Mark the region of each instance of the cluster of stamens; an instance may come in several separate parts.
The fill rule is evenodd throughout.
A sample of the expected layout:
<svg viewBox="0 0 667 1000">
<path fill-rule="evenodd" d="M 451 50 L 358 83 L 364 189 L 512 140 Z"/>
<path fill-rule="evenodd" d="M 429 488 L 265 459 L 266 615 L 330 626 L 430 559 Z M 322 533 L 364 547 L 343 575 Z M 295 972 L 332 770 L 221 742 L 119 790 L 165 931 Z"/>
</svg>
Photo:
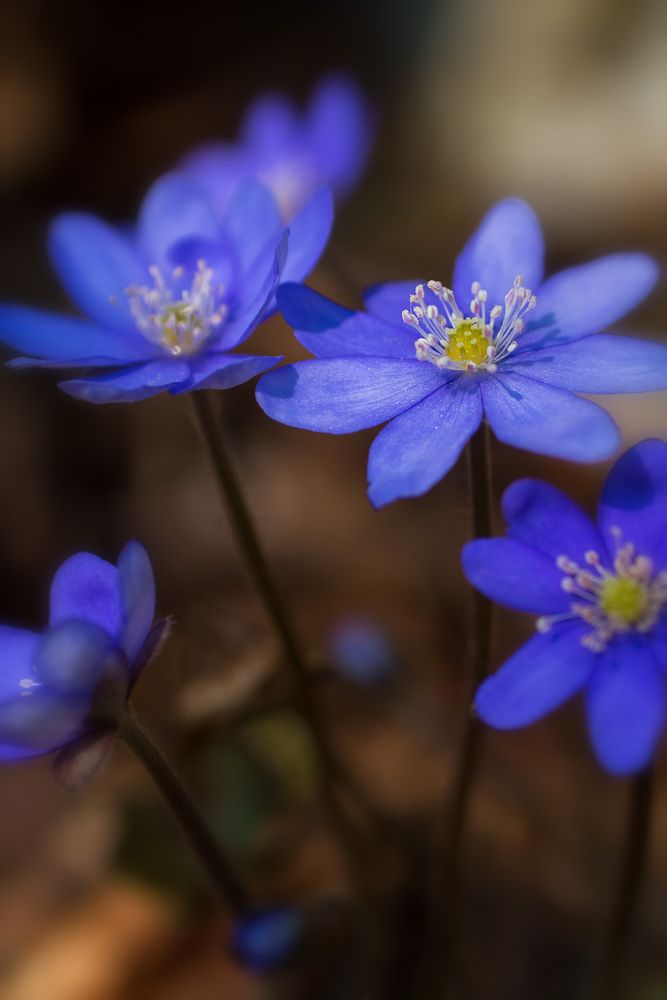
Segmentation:
<svg viewBox="0 0 667 1000">
<path fill-rule="evenodd" d="M 517 348 L 516 336 L 524 330 L 524 315 L 535 307 L 537 300 L 530 290 L 524 287 L 522 277 L 518 275 L 505 297 L 504 306 L 496 305 L 487 313 L 487 292 L 475 281 L 471 287 L 472 296 L 467 317 L 461 310 L 452 291 L 436 281 L 429 281 L 426 286 L 440 303 L 427 303 L 425 285 L 419 284 L 410 298 L 410 309 L 405 309 L 402 314 L 403 321 L 421 335 L 415 342 L 417 359 L 430 362 L 439 368 L 474 372 L 481 369 L 493 373 L 499 363 Z M 500 324 L 496 332 L 495 326 L 500 319 Z"/>
<path fill-rule="evenodd" d="M 194 354 L 213 330 L 223 323 L 227 314 L 227 306 L 220 302 L 225 287 L 215 283 L 213 270 L 200 259 L 189 287 L 182 289 L 179 297 L 172 287 L 173 283 L 180 282 L 185 273 L 182 267 L 175 268 L 171 273 L 171 283 L 166 280 L 161 270 L 156 264 L 148 269 L 153 282 L 152 286 L 129 286 L 125 292 L 129 300 L 130 310 L 141 333 L 150 341 L 157 344 L 174 356 Z"/>
<path fill-rule="evenodd" d="M 657 622 L 667 598 L 667 571 L 655 574 L 652 559 L 636 553 L 631 541 L 621 545 L 621 529 L 613 528 L 612 534 L 617 547 L 611 572 L 603 566 L 600 555 L 594 551 L 586 552 L 584 558 L 588 568 L 583 568 L 564 554 L 557 558 L 556 564 L 564 575 L 561 585 L 564 591 L 575 598 L 570 606 L 570 611 L 562 614 L 540 617 L 536 622 L 538 631 L 547 632 L 557 622 L 579 618 L 591 626 L 592 631 L 582 637 L 582 645 L 595 652 L 602 652 L 616 635 L 636 630 L 639 634 L 649 632 Z"/>
</svg>

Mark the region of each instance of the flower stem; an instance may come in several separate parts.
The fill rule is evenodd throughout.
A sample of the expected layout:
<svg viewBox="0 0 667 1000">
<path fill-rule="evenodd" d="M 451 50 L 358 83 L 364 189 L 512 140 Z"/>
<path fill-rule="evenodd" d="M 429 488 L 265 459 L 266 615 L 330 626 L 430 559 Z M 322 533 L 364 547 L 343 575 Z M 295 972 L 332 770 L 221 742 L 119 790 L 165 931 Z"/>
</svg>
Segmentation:
<svg viewBox="0 0 667 1000">
<path fill-rule="evenodd" d="M 249 900 L 244 885 L 196 807 L 178 776 L 128 708 L 119 724 L 118 735 L 138 758 L 151 776 L 166 801 L 217 892 L 234 913 L 241 913 L 247 906 Z"/>
<path fill-rule="evenodd" d="M 652 765 L 632 779 L 623 856 L 602 958 L 592 993 L 593 1000 L 612 1000 L 623 995 L 623 966 L 637 910 L 640 892 L 647 864 L 654 779 L 654 769 Z"/>
<path fill-rule="evenodd" d="M 365 883 L 364 864 L 358 856 L 356 839 L 340 806 L 335 789 L 335 783 L 340 774 L 340 765 L 326 735 L 325 725 L 308 676 L 308 670 L 282 597 L 271 572 L 221 431 L 220 425 L 209 394 L 204 391 L 197 391 L 190 394 L 199 427 L 215 471 L 220 491 L 242 551 L 268 615 L 281 642 L 287 663 L 290 668 L 298 707 L 309 730 L 321 781 L 321 791 L 331 824 L 349 865 L 350 873 L 358 889 Z"/>
</svg>

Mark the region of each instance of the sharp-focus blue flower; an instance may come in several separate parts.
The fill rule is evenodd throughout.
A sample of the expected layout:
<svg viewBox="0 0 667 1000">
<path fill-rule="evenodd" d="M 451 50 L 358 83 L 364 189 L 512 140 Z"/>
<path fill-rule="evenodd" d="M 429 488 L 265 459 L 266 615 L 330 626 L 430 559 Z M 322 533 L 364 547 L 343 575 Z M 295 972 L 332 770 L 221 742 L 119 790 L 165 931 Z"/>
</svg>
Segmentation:
<svg viewBox="0 0 667 1000">
<path fill-rule="evenodd" d="M 336 75 L 323 79 L 314 91 L 305 114 L 301 115 L 291 100 L 282 94 L 265 94 L 252 104 L 244 120 L 239 140 L 234 143 L 214 143 L 200 147 L 186 157 L 180 167 L 209 190 L 220 212 L 225 210 L 240 181 L 254 175 L 274 193 L 284 219 L 290 220 L 320 187 L 330 187 L 338 197 L 346 195 L 356 184 L 365 166 L 374 138 L 373 116 L 357 85 L 347 77 Z"/>
<path fill-rule="evenodd" d="M 272 306 L 279 280 L 301 280 L 316 262 L 328 238 L 333 218 L 331 195 L 324 189 L 315 194 L 285 230 L 274 196 L 258 182 L 250 180 L 240 186 L 222 218 L 217 217 L 210 198 L 200 186 L 177 172 L 159 179 L 144 198 L 136 228 L 128 232 L 113 228 L 94 216 L 76 213 L 62 215 L 54 221 L 49 238 L 52 262 L 72 300 L 89 319 L 83 320 L 19 306 L 0 306 L 0 340 L 27 355 L 10 363 L 16 367 L 78 368 L 83 374 L 60 384 L 71 395 L 93 403 L 123 402 L 143 399 L 166 390 L 175 394 L 197 389 L 235 387 L 271 367 L 279 358 L 230 353 L 244 342 Z"/>
<path fill-rule="evenodd" d="M 500 440 L 516 447 L 581 462 L 601 460 L 613 453 L 619 442 L 618 431 L 606 411 L 575 393 L 617 393 L 667 388 L 667 345 L 596 333 L 618 320 L 645 297 L 656 281 L 657 267 L 649 257 L 639 254 L 616 254 L 559 273 L 543 282 L 543 240 L 538 220 L 527 204 L 513 198 L 495 205 L 456 261 L 452 291 L 433 281 L 416 287 L 408 282 L 372 287 L 366 297 L 367 313 L 348 310 L 303 286 L 287 285 L 279 290 L 278 304 L 299 339 L 318 359 L 285 366 L 259 380 L 257 400 L 268 415 L 288 425 L 339 435 L 387 423 L 371 446 L 368 469 L 369 495 L 375 507 L 426 492 L 450 470 L 467 441 L 485 418 Z"/>
<path fill-rule="evenodd" d="M 132 541 L 124 547 L 115 566 L 85 551 L 68 559 L 57 571 L 51 586 L 49 627 L 41 633 L 0 625 L 0 761 L 44 755 L 111 721 L 107 715 L 121 708 L 154 646 L 155 634 L 162 631 L 161 624 L 152 629 L 155 606 L 155 587 L 150 561 L 142 545 Z"/>
<path fill-rule="evenodd" d="M 643 768 L 652 757 L 665 717 L 665 672 L 667 668 L 667 443 L 649 439 L 629 450 L 615 464 L 603 489 L 596 525 L 574 503 L 548 483 L 527 479 L 513 483 L 503 496 L 503 512 L 509 527 L 505 538 L 473 540 L 463 548 L 462 561 L 466 578 L 488 597 L 511 608 L 537 615 L 537 634 L 520 649 L 478 691 L 475 704 L 480 719 L 499 729 L 516 729 L 542 718 L 580 690 L 585 690 L 589 731 L 597 756 L 607 771 L 627 774 Z"/>
</svg>

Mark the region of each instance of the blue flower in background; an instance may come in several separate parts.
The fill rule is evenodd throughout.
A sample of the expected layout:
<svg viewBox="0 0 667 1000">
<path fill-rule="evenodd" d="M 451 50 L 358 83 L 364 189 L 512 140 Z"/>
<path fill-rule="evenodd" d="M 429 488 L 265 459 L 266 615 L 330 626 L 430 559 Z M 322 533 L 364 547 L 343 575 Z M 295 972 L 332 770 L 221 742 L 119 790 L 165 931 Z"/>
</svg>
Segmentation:
<svg viewBox="0 0 667 1000">
<path fill-rule="evenodd" d="M 343 676 L 358 683 L 369 685 L 381 684 L 392 679 L 396 675 L 399 664 L 399 658 L 388 634 L 376 623 L 369 619 L 357 617 L 341 619 L 330 631 L 327 638 L 327 655 L 334 668 Z"/>
<path fill-rule="evenodd" d="M 207 188 L 220 211 L 225 211 L 239 182 L 247 176 L 255 176 L 273 192 L 284 219 L 290 220 L 320 187 L 330 187 L 337 197 L 345 196 L 357 183 L 367 161 L 374 138 L 374 120 L 367 103 L 356 84 L 347 77 L 337 75 L 324 78 L 313 92 L 307 111 L 302 115 L 291 100 L 283 94 L 265 94 L 252 104 L 244 120 L 238 141 L 234 143 L 212 143 L 198 148 L 186 157 L 180 168 Z"/>
<path fill-rule="evenodd" d="M 286 230 L 272 194 L 256 181 L 248 180 L 238 188 L 222 219 L 218 218 L 208 195 L 200 186 L 181 174 L 168 174 L 156 182 L 142 203 L 136 228 L 126 233 L 89 214 L 69 213 L 55 219 L 50 234 L 50 257 L 66 290 L 88 321 L 15 305 L 0 306 L 0 340 L 27 355 L 10 363 L 16 367 L 78 368 L 83 374 L 60 384 L 70 395 L 95 403 L 135 401 L 167 390 L 175 394 L 197 389 L 234 387 L 269 369 L 279 358 L 233 353 L 249 336 L 272 307 L 279 280 L 301 280 L 315 264 L 328 238 L 333 218 L 331 194 L 323 189 L 313 196 Z"/>
<path fill-rule="evenodd" d="M 597 756 L 607 771 L 620 774 L 635 772 L 650 762 L 665 718 L 665 674 L 667 658 L 667 443 L 650 439 L 629 450 L 615 464 L 603 489 L 596 525 L 572 501 L 548 483 L 527 479 L 513 483 L 503 496 L 503 512 L 508 525 L 507 538 L 473 540 L 463 548 L 462 561 L 466 578 L 485 595 L 510 608 L 539 615 L 536 635 L 521 648 L 478 691 L 475 704 L 480 719 L 501 730 L 522 727 L 542 718 L 580 690 L 585 690 L 589 731 Z"/>
<path fill-rule="evenodd" d="M 304 938 L 304 919 L 302 913 L 295 907 L 274 907 L 261 910 L 257 909 L 246 914 L 233 925 L 231 946 L 234 954 L 249 970 L 260 973 L 276 969 L 288 962 Z"/>
<path fill-rule="evenodd" d="M 155 588 L 151 564 L 141 544 L 132 541 L 124 547 L 115 566 L 85 551 L 70 558 L 58 569 L 51 586 L 49 627 L 42 634 L 0 625 L 0 760 L 11 760 L 46 754 L 111 721 L 107 713 L 121 709 L 157 641 L 156 634 L 162 632 L 161 624 L 152 629 L 155 606 Z"/>
<path fill-rule="evenodd" d="M 366 295 L 367 312 L 352 312 L 303 286 L 286 285 L 278 291 L 279 306 L 299 339 L 318 359 L 288 365 L 262 377 L 257 388 L 257 400 L 268 415 L 287 425 L 339 435 L 387 423 L 371 445 L 368 468 L 369 496 L 375 507 L 426 492 L 450 470 L 467 441 L 485 418 L 501 441 L 532 451 L 581 462 L 600 460 L 612 454 L 620 442 L 617 428 L 603 408 L 574 394 L 634 392 L 667 388 L 667 345 L 596 333 L 614 323 L 644 298 L 656 282 L 657 266 L 642 254 L 616 254 L 563 271 L 543 282 L 543 241 L 538 219 L 525 203 L 509 198 L 491 210 L 456 261 L 452 291 L 434 281 L 425 286 L 405 282 L 375 286 Z"/>
</svg>

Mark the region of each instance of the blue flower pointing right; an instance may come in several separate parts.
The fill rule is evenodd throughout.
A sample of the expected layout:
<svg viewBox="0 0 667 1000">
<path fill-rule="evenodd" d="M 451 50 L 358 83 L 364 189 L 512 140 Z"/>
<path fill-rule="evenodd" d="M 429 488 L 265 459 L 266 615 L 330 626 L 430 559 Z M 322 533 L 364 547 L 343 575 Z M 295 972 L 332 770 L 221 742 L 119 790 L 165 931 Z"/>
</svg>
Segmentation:
<svg viewBox="0 0 667 1000">
<path fill-rule="evenodd" d="M 648 439 L 626 452 L 613 467 L 602 492 L 596 525 L 581 509 L 557 489 L 542 481 L 527 479 L 513 483 L 503 495 L 503 513 L 508 525 L 506 537 L 471 541 L 463 548 L 462 561 L 466 578 L 486 596 L 510 608 L 538 615 L 537 633 L 493 675 L 481 685 L 474 704 L 480 718 L 493 727 L 506 730 L 523 727 L 541 718 L 584 689 L 590 735 L 598 760 L 611 773 L 628 774 L 643 769 L 652 757 L 665 719 L 667 652 L 667 443 Z"/>
<path fill-rule="evenodd" d="M 367 312 L 351 312 L 302 285 L 284 284 L 278 291 L 278 304 L 299 339 L 317 358 L 281 368 L 263 376 L 257 387 L 257 400 L 269 416 L 291 426 L 338 435 L 387 423 L 371 446 L 368 468 L 369 496 L 375 507 L 425 493 L 452 468 L 467 441 L 485 418 L 499 439 L 517 447 L 578 462 L 600 461 L 613 453 L 619 445 L 618 429 L 605 410 L 575 394 L 640 392 L 667 388 L 667 345 L 600 333 L 641 302 L 655 284 L 658 268 L 652 258 L 636 253 L 615 254 L 559 273 L 543 281 L 543 240 L 539 222 L 531 208 L 519 199 L 508 199 L 493 206 L 456 261 L 451 290 L 437 281 L 417 285 L 405 282 L 375 286 L 366 295 Z"/>
</svg>

